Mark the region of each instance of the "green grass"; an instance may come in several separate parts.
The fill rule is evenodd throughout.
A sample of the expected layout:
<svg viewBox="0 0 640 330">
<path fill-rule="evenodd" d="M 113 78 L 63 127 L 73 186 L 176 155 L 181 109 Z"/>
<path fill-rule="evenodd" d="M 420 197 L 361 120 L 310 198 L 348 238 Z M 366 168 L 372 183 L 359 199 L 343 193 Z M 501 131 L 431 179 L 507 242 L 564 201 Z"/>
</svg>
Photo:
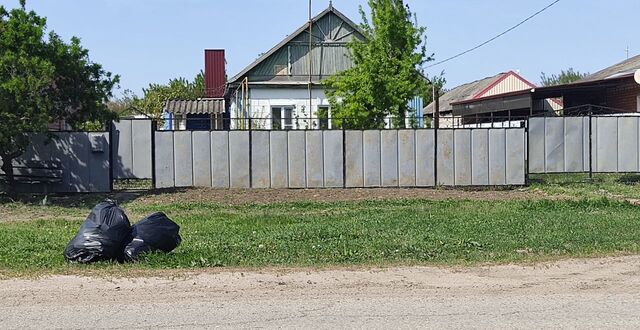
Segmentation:
<svg viewBox="0 0 640 330">
<path fill-rule="evenodd" d="M 562 257 L 577 257 L 640 252 L 640 232 L 639 207 L 623 202 L 605 199 L 593 199 L 578 201 L 462 201 L 431 201 L 413 200 L 362 202 L 308 203 L 232 206 L 203 203 L 177 203 L 161 205 L 160 209 L 181 225 L 183 244 L 171 254 L 151 254 L 138 264 L 117 266 L 104 264 L 90 266 L 70 265 L 63 260 L 62 252 L 69 239 L 73 237 L 81 222 L 55 219 L 21 222 L 0 223 L 0 273 L 21 275 L 60 273 L 117 268 L 126 270 L 187 269 L 222 266 L 226 267 L 303 266 L 319 267 L 336 265 L 461 264 L 521 262 Z M 128 213 L 144 214 L 157 211 L 158 207 L 133 203 L 125 206 Z"/>
</svg>

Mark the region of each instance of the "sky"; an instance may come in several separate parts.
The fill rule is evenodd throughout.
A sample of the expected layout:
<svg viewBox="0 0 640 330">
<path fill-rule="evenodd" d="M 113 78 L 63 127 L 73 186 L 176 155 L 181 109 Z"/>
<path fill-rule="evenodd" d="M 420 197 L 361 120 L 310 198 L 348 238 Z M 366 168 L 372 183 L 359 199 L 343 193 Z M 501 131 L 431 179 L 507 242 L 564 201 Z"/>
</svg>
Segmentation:
<svg viewBox="0 0 640 330">
<path fill-rule="evenodd" d="M 233 76 L 306 22 L 308 14 L 308 0 L 120 0 L 27 0 L 27 7 L 48 18 L 48 27 L 67 40 L 74 36 L 81 38 L 83 46 L 89 49 L 92 60 L 102 64 L 105 69 L 121 76 L 121 85 L 116 96 L 129 89 L 138 94 L 150 83 L 164 83 L 175 77 L 193 78 L 204 66 L 203 50 L 207 48 L 226 49 L 227 75 Z M 441 65 L 425 70 L 428 75 L 444 73 L 449 88 L 499 73 L 514 70 L 535 84 L 539 83 L 541 71 L 550 74 L 571 67 L 582 72 L 594 72 L 624 60 L 628 46 L 630 56 L 640 54 L 640 17 L 640 0 L 561 0 L 558 4 L 506 35 L 471 53 Z M 404 0 L 417 15 L 419 25 L 427 27 L 427 48 L 439 61 L 470 48 L 498 34 L 549 4 L 553 0 Z M 334 6 L 357 23 L 361 21 L 357 6 L 362 5 L 367 9 L 366 0 L 333 0 Z M 328 6 L 329 0 L 313 0 L 313 14 L 317 14 Z M 0 5 L 10 8 L 18 6 L 18 0 L 0 0 Z"/>
</svg>

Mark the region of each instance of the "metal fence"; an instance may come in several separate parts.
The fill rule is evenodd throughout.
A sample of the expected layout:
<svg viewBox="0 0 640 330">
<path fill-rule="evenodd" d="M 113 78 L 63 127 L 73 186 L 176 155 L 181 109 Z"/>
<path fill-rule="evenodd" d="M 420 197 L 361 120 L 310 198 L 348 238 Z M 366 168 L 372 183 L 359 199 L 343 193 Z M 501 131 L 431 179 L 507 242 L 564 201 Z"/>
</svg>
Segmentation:
<svg viewBox="0 0 640 330">
<path fill-rule="evenodd" d="M 53 167 L 60 168 L 62 174 L 59 182 L 45 183 L 38 181 L 27 183 L 17 183 L 18 191 L 26 192 L 77 193 L 111 192 L 110 161 L 110 132 L 55 132 L 51 138 L 41 134 L 35 134 L 30 137 L 31 143 L 23 155 L 14 160 L 14 165 L 23 167 L 28 171 L 35 163 Z"/>
<path fill-rule="evenodd" d="M 366 130 L 346 129 L 348 122 L 324 121 L 320 128 L 298 129 L 288 126 L 275 129 L 248 127 L 243 130 L 157 131 L 158 123 L 151 120 L 124 120 L 112 124 L 109 132 L 57 132 L 52 140 L 42 135 L 33 135 L 31 147 L 15 162 L 23 164 L 34 161 L 55 164 L 63 171 L 63 179 L 45 186 L 48 192 L 107 192 L 112 190 L 113 179 L 152 179 L 154 188 L 192 187 L 239 188 L 324 188 L 469 186 L 497 186 L 524 185 L 529 173 L 619 173 L 640 172 L 640 116 L 628 114 L 594 114 L 590 106 L 587 115 L 576 110 L 569 116 L 552 112 L 548 116 L 524 118 L 514 116 L 458 117 L 451 127 L 435 129 L 415 128 L 392 129 L 383 121 L 380 129 Z M 42 184 L 21 185 L 21 191 L 43 192 Z"/>
<path fill-rule="evenodd" d="M 117 122 L 112 122 L 111 129 L 113 140 L 112 150 L 114 155 L 112 170 L 114 179 L 152 179 L 153 175 L 152 166 L 152 133 L 156 124 L 149 119 L 124 119 Z"/>
<path fill-rule="evenodd" d="M 640 117 L 628 115 L 595 115 L 575 117 L 532 117 L 529 121 L 529 173 L 576 173 L 580 172 L 599 173 L 625 173 L 640 172 Z"/>
<path fill-rule="evenodd" d="M 155 187 L 160 188 L 199 186 L 221 188 L 322 188 L 345 187 L 429 187 L 437 185 L 454 186 L 523 185 L 525 181 L 524 140 L 525 130 L 520 128 L 478 129 L 458 129 L 346 130 L 232 131 L 155 131 Z"/>
</svg>

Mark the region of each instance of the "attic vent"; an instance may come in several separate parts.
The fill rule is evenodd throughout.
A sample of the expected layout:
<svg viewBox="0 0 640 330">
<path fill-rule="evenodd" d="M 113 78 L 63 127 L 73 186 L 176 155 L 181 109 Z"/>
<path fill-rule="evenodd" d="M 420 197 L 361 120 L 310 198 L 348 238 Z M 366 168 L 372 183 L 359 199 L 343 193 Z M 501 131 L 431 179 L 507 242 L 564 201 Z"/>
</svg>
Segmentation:
<svg viewBox="0 0 640 330">
<path fill-rule="evenodd" d="M 289 74 L 287 65 L 275 65 L 274 68 L 274 72 L 276 76 L 284 76 Z"/>
</svg>

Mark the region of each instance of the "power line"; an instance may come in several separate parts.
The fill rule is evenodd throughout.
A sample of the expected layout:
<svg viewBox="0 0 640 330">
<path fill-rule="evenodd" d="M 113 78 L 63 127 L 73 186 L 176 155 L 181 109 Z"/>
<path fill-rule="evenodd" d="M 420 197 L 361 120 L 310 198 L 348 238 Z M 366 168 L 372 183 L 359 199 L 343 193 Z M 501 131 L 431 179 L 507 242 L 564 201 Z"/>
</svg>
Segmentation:
<svg viewBox="0 0 640 330">
<path fill-rule="evenodd" d="M 550 8 L 562 0 L 556 0 L 550 4 L 528 17 L 522 21 L 503 32 L 488 40 L 472 48 L 458 54 L 450 57 L 443 60 L 430 65 L 425 68 L 430 68 L 444 63 L 464 55 L 473 51 L 495 40 L 504 35 L 517 28 L 538 15 Z"/>
</svg>

